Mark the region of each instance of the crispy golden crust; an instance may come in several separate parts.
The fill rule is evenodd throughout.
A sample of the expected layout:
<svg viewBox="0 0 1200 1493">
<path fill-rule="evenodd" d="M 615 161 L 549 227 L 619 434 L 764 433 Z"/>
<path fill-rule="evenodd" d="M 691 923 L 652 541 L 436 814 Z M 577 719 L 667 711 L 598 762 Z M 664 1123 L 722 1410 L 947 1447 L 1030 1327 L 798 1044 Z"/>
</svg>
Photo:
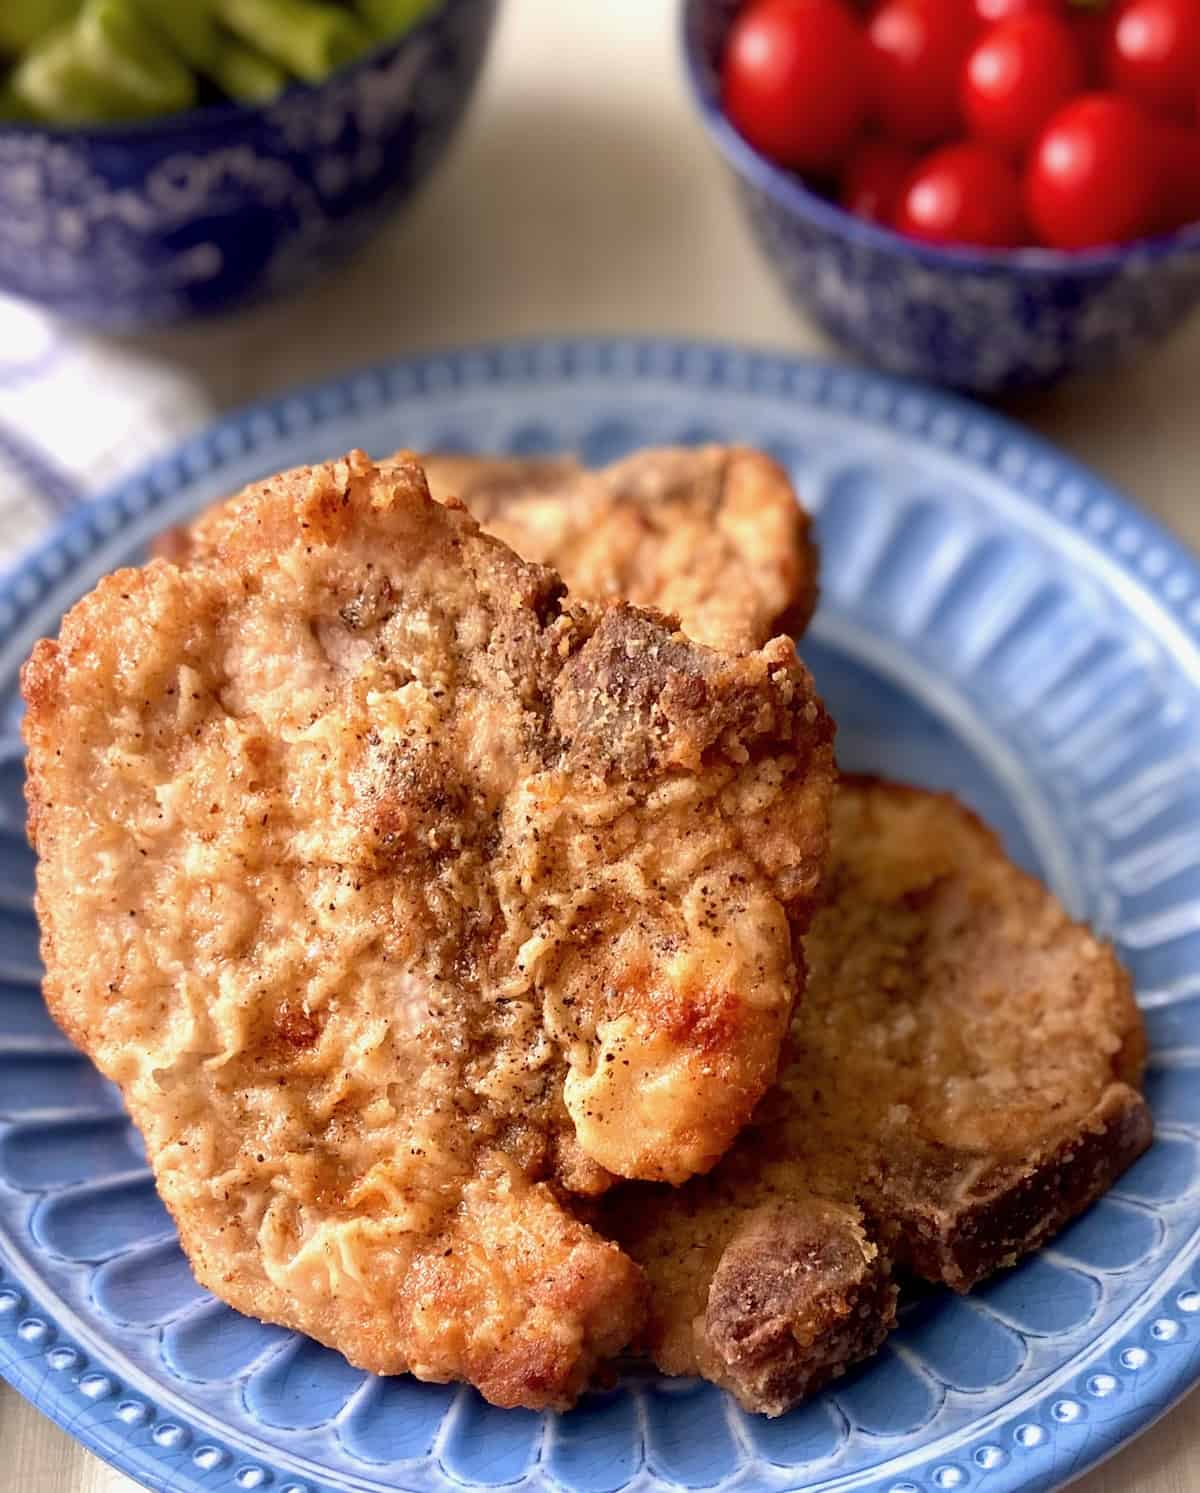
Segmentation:
<svg viewBox="0 0 1200 1493">
<path fill-rule="evenodd" d="M 556 574 L 520 561 L 457 507 L 433 504 L 415 462 L 378 469 L 358 454 L 251 487 L 213 520 L 204 552 L 183 569 L 162 560 L 106 578 L 33 653 L 23 677 L 48 1005 L 62 1026 L 122 1088 L 199 1279 L 239 1309 L 304 1330 L 372 1370 L 471 1380 L 498 1404 L 565 1405 L 633 1332 L 642 1310 L 639 1269 L 562 1207 L 559 1189 L 601 1191 L 613 1174 L 679 1180 L 717 1160 L 771 1079 L 798 981 L 791 940 L 808 924 L 826 844 L 833 773 L 830 725 L 786 642 L 734 659 L 694 646 L 649 614 L 567 603 Z"/>
<path fill-rule="evenodd" d="M 782 468 L 762 453 L 741 447 L 646 449 L 600 470 L 585 471 L 564 457 L 527 461 L 433 455 L 423 459 L 434 497 L 458 496 L 481 524 L 528 559 L 555 566 L 573 593 L 599 599 L 618 597 L 674 615 L 689 638 L 734 653 L 758 647 L 780 632 L 800 635 L 816 605 L 818 561 L 811 525 Z"/>
<path fill-rule="evenodd" d="M 622 1189 L 606 1203 L 606 1227 L 645 1268 L 652 1289 L 648 1345 L 664 1371 L 703 1373 L 731 1387 L 745 1406 L 776 1415 L 815 1383 L 875 1346 L 858 1311 L 875 1307 L 890 1321 L 886 1281 L 889 1260 L 961 1290 L 1031 1250 L 1102 1193 L 1150 1142 L 1150 1116 L 1137 1088 L 1144 1060 L 1144 1033 L 1126 974 L 1110 949 L 1068 918 L 1051 894 L 1008 862 L 995 836 L 949 797 L 858 778 L 844 782 L 836 802 L 827 901 L 804 942 L 809 982 L 793 1022 L 789 1060 L 751 1126 L 716 1170 L 670 1195 L 656 1189 Z M 750 1279 L 746 1302 L 765 1301 L 760 1351 L 748 1368 L 723 1320 L 729 1277 Z M 794 1232 L 761 1227 L 764 1210 L 825 1220 L 805 1233 L 828 1247 L 812 1243 L 798 1275 Z M 781 1281 L 770 1284 L 772 1237 Z M 752 1229 L 749 1265 L 740 1239 Z M 831 1326 L 812 1332 L 823 1311 Z"/>
<path fill-rule="evenodd" d="M 676 616 L 684 633 L 696 641 L 731 652 L 751 651 L 783 631 L 796 637 L 807 627 L 817 600 L 818 558 L 810 521 L 780 466 L 748 447 L 649 448 L 601 470 L 587 471 L 569 457 L 527 459 L 434 454 L 421 458 L 433 496 L 441 501 L 459 498 L 483 527 L 528 560 L 554 566 L 574 595 L 601 600 L 620 598 Z M 199 518 L 189 530 L 173 530 L 158 541 L 156 552 L 175 561 L 213 541 L 230 517 L 223 507 Z"/>
</svg>

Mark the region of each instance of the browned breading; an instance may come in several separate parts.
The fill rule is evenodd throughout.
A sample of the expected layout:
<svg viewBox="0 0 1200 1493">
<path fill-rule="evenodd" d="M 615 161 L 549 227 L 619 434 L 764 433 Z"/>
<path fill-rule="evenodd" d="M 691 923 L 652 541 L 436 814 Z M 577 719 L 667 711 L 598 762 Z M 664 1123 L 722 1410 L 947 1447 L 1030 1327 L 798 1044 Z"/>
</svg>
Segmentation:
<svg viewBox="0 0 1200 1493">
<path fill-rule="evenodd" d="M 24 671 L 31 832 L 40 856 L 38 887 L 48 1004 L 61 1025 L 121 1087 L 199 1280 L 238 1309 L 306 1331 L 371 1370 L 471 1381 L 500 1405 L 565 1406 L 636 1328 L 642 1307 L 641 1271 L 562 1206 L 562 1190 L 601 1191 L 614 1174 L 679 1181 L 719 1158 L 771 1079 L 799 979 L 791 945 L 809 921 L 828 836 L 833 730 L 786 641 L 734 658 L 696 647 L 649 613 L 569 603 L 554 572 L 522 562 L 457 507 L 434 504 L 415 462 L 376 467 L 358 453 L 251 487 L 212 521 L 203 551 L 185 569 L 162 560 L 108 577 L 67 615 L 58 642 L 40 642 Z"/>
<path fill-rule="evenodd" d="M 1067 916 L 1052 895 L 1008 861 L 994 835 L 951 798 L 875 781 L 851 779 L 837 793 L 827 900 L 804 943 L 809 983 L 793 1021 L 789 1061 L 749 1127 L 716 1171 L 677 1190 L 623 1187 L 604 1204 L 604 1225 L 645 1269 L 652 1290 L 647 1345 L 665 1372 L 700 1373 L 730 1387 L 746 1407 L 777 1415 L 817 1384 L 875 1348 L 893 1319 L 890 1262 L 961 1290 L 1036 1247 L 1105 1190 L 1151 1141 L 1150 1115 L 1138 1091 L 1146 1046 L 1126 973 L 1109 947 Z"/>
<path fill-rule="evenodd" d="M 618 597 L 677 616 L 683 631 L 696 641 L 733 652 L 756 648 L 781 631 L 798 636 L 808 624 L 816 604 L 818 560 L 810 522 L 782 468 L 766 455 L 748 448 L 710 445 L 702 448 L 650 448 L 603 468 L 588 472 L 565 458 L 519 461 L 437 455 L 423 458 L 434 497 L 458 496 L 484 527 L 528 559 L 554 566 L 574 594 L 600 599 Z"/>
<path fill-rule="evenodd" d="M 647 449 L 605 468 L 589 472 L 569 457 L 530 459 L 433 454 L 422 458 L 432 494 L 439 502 L 458 497 L 483 527 L 528 560 L 554 566 L 574 595 L 601 600 L 620 598 L 679 617 L 682 630 L 695 641 L 736 653 L 758 648 L 782 631 L 796 636 L 806 628 L 816 603 L 818 560 L 810 522 L 781 467 L 760 452 L 741 447 Z M 205 546 L 220 531 L 228 516 L 220 508 L 160 540 L 157 552 L 177 561 L 190 547 Z"/>
</svg>

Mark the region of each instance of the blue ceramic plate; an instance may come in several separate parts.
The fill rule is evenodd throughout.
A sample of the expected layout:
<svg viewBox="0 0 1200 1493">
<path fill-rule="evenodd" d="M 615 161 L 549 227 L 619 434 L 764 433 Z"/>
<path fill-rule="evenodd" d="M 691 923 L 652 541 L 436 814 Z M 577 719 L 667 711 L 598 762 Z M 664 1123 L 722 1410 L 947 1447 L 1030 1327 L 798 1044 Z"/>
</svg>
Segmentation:
<svg viewBox="0 0 1200 1493">
<path fill-rule="evenodd" d="M 943 395 L 884 378 L 717 346 L 590 341 L 482 348 L 372 370 L 230 418 L 67 522 L 0 591 L 0 1278 L 0 1369 L 49 1416 L 148 1487 L 193 1493 L 270 1488 L 276 1493 L 491 1488 L 599 1493 L 679 1487 L 1009 1493 L 1057 1488 L 1149 1423 L 1198 1377 L 1200 1356 L 1200 568 L 1173 541 L 1092 476 L 1012 426 Z M 195 1286 L 115 1093 L 52 1027 L 40 1002 L 31 856 L 23 840 L 16 670 L 32 644 L 101 573 L 136 556 L 155 531 L 259 474 L 360 446 L 380 455 L 401 444 L 532 453 L 571 447 L 600 462 L 645 442 L 754 441 L 782 459 L 820 521 L 824 602 L 804 648 L 839 724 L 843 763 L 956 790 L 1002 830 L 1013 853 L 1116 939 L 1135 973 L 1154 1044 L 1149 1080 L 1159 1139 L 1114 1191 L 1037 1257 L 964 1300 L 933 1292 L 909 1303 L 902 1327 L 877 1359 L 810 1404 L 774 1422 L 745 1415 L 710 1385 L 657 1379 L 632 1364 L 619 1387 L 563 1417 L 494 1410 L 468 1390 L 370 1378 L 309 1341 L 238 1316 Z"/>
</svg>

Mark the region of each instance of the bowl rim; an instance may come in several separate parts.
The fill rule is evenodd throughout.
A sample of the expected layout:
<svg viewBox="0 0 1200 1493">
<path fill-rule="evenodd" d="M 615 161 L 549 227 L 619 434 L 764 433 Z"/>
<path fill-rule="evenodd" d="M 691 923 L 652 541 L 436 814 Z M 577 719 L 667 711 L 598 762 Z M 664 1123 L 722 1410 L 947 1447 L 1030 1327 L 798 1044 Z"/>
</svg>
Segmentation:
<svg viewBox="0 0 1200 1493">
<path fill-rule="evenodd" d="M 65 125 L 35 121 L 6 120 L 0 123 L 0 138 L 36 138 L 59 144 L 90 142 L 104 145 L 137 144 L 145 140 L 206 131 L 218 132 L 232 123 L 263 119 L 282 101 L 319 95 L 329 84 L 348 79 L 376 64 L 384 55 L 396 54 L 426 31 L 459 0 L 434 0 L 428 10 L 401 35 L 372 45 L 366 52 L 314 83 L 294 79 L 275 98 L 257 103 L 230 101 L 195 106 L 168 114 L 118 122 Z"/>
<path fill-rule="evenodd" d="M 708 83 L 708 62 L 700 53 L 695 22 L 713 0 L 679 0 L 677 36 L 688 93 L 710 137 L 728 164 L 741 176 L 797 216 L 807 218 L 841 236 L 878 251 L 903 254 L 936 268 L 996 274 L 1017 271 L 1082 275 L 1110 273 L 1128 263 L 1160 260 L 1181 249 L 1200 249 L 1200 222 L 1162 234 L 1117 245 L 1077 251 L 1066 251 L 1034 246 L 1015 249 L 990 249 L 968 246 L 943 246 L 928 244 L 852 214 L 808 187 L 800 177 L 764 156 L 738 132 L 723 112 L 718 96 Z"/>
</svg>

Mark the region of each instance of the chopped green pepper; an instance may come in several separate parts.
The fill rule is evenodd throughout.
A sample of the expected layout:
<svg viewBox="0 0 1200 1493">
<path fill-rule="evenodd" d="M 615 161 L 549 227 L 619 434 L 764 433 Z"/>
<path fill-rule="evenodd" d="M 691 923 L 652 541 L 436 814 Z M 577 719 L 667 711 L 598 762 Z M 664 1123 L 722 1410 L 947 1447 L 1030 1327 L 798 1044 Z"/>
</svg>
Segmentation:
<svg viewBox="0 0 1200 1493">
<path fill-rule="evenodd" d="M 302 80 L 316 82 L 368 51 L 373 38 L 352 14 L 336 5 L 320 3 L 316 0 L 217 0 L 219 17 L 235 35 Z"/>
<path fill-rule="evenodd" d="M 0 0 L 0 52 L 15 54 L 22 53 L 53 31 L 75 17 L 80 5 L 80 0 Z"/>
<path fill-rule="evenodd" d="M 356 8 L 375 37 L 381 40 L 391 40 L 404 34 L 434 8 L 438 0 L 355 0 Z"/>
<path fill-rule="evenodd" d="M 88 0 L 77 21 L 46 36 L 19 61 L 10 82 L 18 101 L 40 119 L 60 124 L 101 123 L 144 118 L 189 108 L 195 100 L 195 79 L 173 54 L 142 26 L 130 0 Z"/>
<path fill-rule="evenodd" d="M 138 0 L 138 5 L 145 19 L 186 63 L 204 72 L 214 64 L 219 46 L 218 30 L 212 0 Z"/>
<path fill-rule="evenodd" d="M 232 38 L 222 38 L 219 42 L 216 57 L 208 70 L 214 82 L 230 99 L 251 103 L 265 103 L 277 96 L 287 86 L 287 76 L 277 64 L 260 53 Z"/>
</svg>

